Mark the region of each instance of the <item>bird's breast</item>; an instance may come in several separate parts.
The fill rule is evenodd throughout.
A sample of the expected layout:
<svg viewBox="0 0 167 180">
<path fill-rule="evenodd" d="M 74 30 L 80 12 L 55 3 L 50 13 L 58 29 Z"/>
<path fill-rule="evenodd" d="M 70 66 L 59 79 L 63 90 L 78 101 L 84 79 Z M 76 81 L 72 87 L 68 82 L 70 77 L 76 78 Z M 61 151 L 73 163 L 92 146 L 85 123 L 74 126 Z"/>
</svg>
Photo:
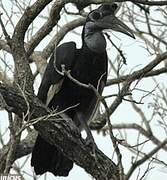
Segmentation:
<svg viewBox="0 0 167 180">
<path fill-rule="evenodd" d="M 96 89 L 98 82 L 102 76 L 106 73 L 106 63 L 104 58 L 100 58 L 99 56 L 95 57 L 91 58 L 93 59 L 89 59 L 89 57 L 87 57 L 83 59 L 79 59 L 72 71 L 71 74 L 73 77 L 74 78 L 80 82 L 86 84 L 92 84 Z"/>
<path fill-rule="evenodd" d="M 94 97 L 95 95 L 92 89 L 86 88 L 80 85 L 80 84 L 73 81 L 69 78 L 65 77 L 60 90 L 57 95 L 55 95 L 50 104 L 50 107 L 55 107 L 57 106 L 59 110 L 66 109 L 66 108 L 74 106 L 78 104 L 78 106 L 68 111 L 69 115 L 72 119 L 75 112 L 75 110 L 78 109 L 83 112 L 85 112 L 90 103 Z M 86 57 L 80 56 L 78 57 L 81 57 L 77 59 L 72 69 L 71 70 L 71 76 L 72 76 L 74 80 L 76 80 L 81 83 L 88 84 L 86 85 L 90 84 L 93 85 L 96 89 L 100 79 L 105 73 L 105 77 L 106 75 L 106 70 L 107 72 L 106 61 L 108 59 L 101 58 L 98 56 L 92 58 L 87 56 Z"/>
</svg>

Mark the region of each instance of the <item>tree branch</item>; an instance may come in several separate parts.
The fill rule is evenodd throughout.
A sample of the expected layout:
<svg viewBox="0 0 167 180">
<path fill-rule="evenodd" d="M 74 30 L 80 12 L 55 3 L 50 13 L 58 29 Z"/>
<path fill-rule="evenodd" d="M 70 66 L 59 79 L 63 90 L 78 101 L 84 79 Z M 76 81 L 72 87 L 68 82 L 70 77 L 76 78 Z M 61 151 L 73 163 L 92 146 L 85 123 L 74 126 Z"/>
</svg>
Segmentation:
<svg viewBox="0 0 167 180">
<path fill-rule="evenodd" d="M 165 139 L 162 143 L 147 154 L 145 156 L 139 160 L 138 160 L 135 162 L 133 164 L 129 170 L 126 176 L 126 180 L 128 180 L 136 168 L 145 162 L 155 154 L 163 147 L 167 144 L 167 139 Z"/>
<path fill-rule="evenodd" d="M 153 70 L 143 75 L 143 78 L 152 77 L 153 76 L 157 76 L 167 72 L 167 68 L 165 67 L 155 70 Z M 108 86 L 120 83 L 126 81 L 131 75 L 128 74 L 128 75 L 121 76 L 117 78 L 113 79 L 109 79 L 107 82 L 107 86 Z"/>
<path fill-rule="evenodd" d="M 137 130 L 139 132 L 149 140 L 153 141 L 151 142 L 158 146 L 162 143 L 161 142 L 158 138 L 156 138 L 154 134 L 151 134 L 141 126 L 135 123 L 122 123 L 120 124 L 113 124 L 112 127 L 113 129 L 122 130 L 120 129 L 124 130 L 128 129 Z M 107 130 L 108 132 L 109 127 L 105 127 L 101 130 L 104 134 Z M 167 146 L 164 146 L 163 148 L 166 152 L 167 150 Z"/>
<path fill-rule="evenodd" d="M 34 146 L 35 141 L 37 136 L 37 132 L 34 130 L 28 134 L 27 137 L 18 144 L 16 149 L 15 152 L 14 154 L 13 152 L 13 159 L 14 161 L 18 159 L 19 158 L 20 158 L 31 153 Z M 8 142 L 6 146 L 5 144 L 1 150 L 0 148 L 0 160 L 1 158 L 0 167 L 0 173 L 3 173 L 5 168 L 6 160 L 6 155 L 7 155 L 9 150 L 9 146 L 10 142 L 9 143 Z"/>
<path fill-rule="evenodd" d="M 131 75 L 127 75 L 125 81 L 122 88 L 119 92 L 118 95 L 113 102 L 109 108 L 109 111 L 110 115 L 114 112 L 121 103 L 123 99 L 124 96 L 128 94 L 127 93 L 132 82 L 138 79 L 140 79 L 142 78 L 148 73 L 155 67 L 160 63 L 166 59 L 167 57 L 167 52 L 165 52 L 163 53 L 158 55 L 156 58 L 143 68 L 137 71 L 134 71 Z M 96 122 L 96 118 L 93 122 L 92 121 L 90 125 L 92 129 L 96 129 L 95 128 L 99 129 L 105 126 L 106 122 L 105 118 L 106 116 L 106 112 L 101 116 L 100 120 L 98 117 L 97 121 L 97 125 Z M 99 126 L 100 124 L 100 128 Z M 100 123 L 101 122 L 103 123 Z"/>
<path fill-rule="evenodd" d="M 27 44 L 27 55 L 30 56 L 35 48 L 46 35 L 50 33 L 53 28 L 57 23 L 60 18 L 60 15 L 59 14 L 63 6 L 63 1 L 56 1 L 53 5 L 50 12 L 50 15 L 47 21 L 36 33 Z"/>
<path fill-rule="evenodd" d="M 81 1 L 75 0 L 70 0 L 71 3 L 75 3 L 79 9 L 80 10 L 91 4 L 109 3 L 118 2 L 128 2 L 128 1 L 137 4 L 135 3 L 142 4 L 152 6 L 163 6 L 167 5 L 167 1 L 161 1 L 163 0 L 158 1 L 154 1 L 142 0 L 79 0 Z M 64 0 L 67 2 L 67 1 L 69 2 L 68 0 Z"/>
<path fill-rule="evenodd" d="M 47 116 L 50 112 L 50 110 L 40 103 L 38 99 L 34 96 L 29 94 L 25 94 L 26 98 L 29 102 L 31 118 L 41 118 L 39 122 L 35 126 L 35 127 L 44 139 L 48 142 L 58 147 L 66 156 L 72 160 L 77 164 L 82 167 L 95 178 L 101 180 L 105 179 L 118 180 L 118 170 L 116 165 L 106 156 L 102 153 L 99 149 L 95 148 L 96 153 L 97 163 L 96 163 L 93 155 L 92 154 L 92 147 L 86 146 L 86 142 L 82 139 L 78 130 L 74 124 L 71 119 L 64 114 L 60 115 L 51 116 Z M 0 83 L 0 92 L 8 105 L 8 106 L 12 107 L 13 112 L 17 114 L 21 117 L 23 113 L 26 113 L 27 107 L 25 100 L 22 94 L 18 88 L 14 88 L 8 85 Z"/>
</svg>

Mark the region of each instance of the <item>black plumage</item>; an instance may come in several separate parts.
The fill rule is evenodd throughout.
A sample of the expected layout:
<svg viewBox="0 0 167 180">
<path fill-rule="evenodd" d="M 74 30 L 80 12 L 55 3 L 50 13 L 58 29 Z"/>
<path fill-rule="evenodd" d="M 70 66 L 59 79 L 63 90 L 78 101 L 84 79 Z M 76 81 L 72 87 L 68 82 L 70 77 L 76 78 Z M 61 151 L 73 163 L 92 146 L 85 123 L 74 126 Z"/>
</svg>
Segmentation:
<svg viewBox="0 0 167 180">
<path fill-rule="evenodd" d="M 77 106 L 66 111 L 67 115 L 71 118 L 80 129 L 84 128 L 86 130 L 89 140 L 91 137 L 90 131 L 87 125 L 88 121 L 93 118 L 98 106 L 97 102 L 97 98 L 93 90 L 80 86 L 71 80 L 67 76 L 63 76 L 60 72 L 63 64 L 66 70 L 69 70 L 72 77 L 82 83 L 93 85 L 99 92 L 101 94 L 106 83 L 107 77 L 107 64 L 106 42 L 102 30 L 105 29 L 113 29 L 134 37 L 133 34 L 129 28 L 115 17 L 114 13 L 118 6 L 114 5 L 104 4 L 97 9 L 89 13 L 82 34 L 82 40 L 83 44 L 81 49 L 77 49 L 74 42 L 65 43 L 56 48 L 50 59 L 49 63 L 45 71 L 38 93 L 38 98 L 50 108 L 59 111 L 64 110 L 72 106 L 78 105 Z M 36 174 L 42 174 L 48 171 L 51 172 L 55 175 L 62 176 L 67 176 L 73 165 L 72 161 L 63 155 L 63 153 L 56 147 L 48 143 L 39 135 L 38 135 L 32 154 L 31 164 L 34 168 Z"/>
</svg>

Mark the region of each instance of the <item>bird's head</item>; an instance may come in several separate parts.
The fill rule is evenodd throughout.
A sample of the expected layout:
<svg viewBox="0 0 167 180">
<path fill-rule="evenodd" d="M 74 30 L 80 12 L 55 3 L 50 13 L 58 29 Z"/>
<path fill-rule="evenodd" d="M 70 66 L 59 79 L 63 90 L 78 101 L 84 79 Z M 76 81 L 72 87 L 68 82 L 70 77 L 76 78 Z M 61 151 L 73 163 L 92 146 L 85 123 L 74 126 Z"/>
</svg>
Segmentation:
<svg viewBox="0 0 167 180">
<path fill-rule="evenodd" d="M 102 32 L 102 30 L 109 29 L 123 33 L 133 38 L 135 38 L 131 29 L 125 24 L 116 17 L 115 14 L 118 8 L 118 6 L 115 2 L 114 4 L 104 4 L 99 7 L 99 8 L 94 10 L 89 13 L 87 17 L 85 26 L 84 31 L 85 36 L 98 32 Z"/>
</svg>

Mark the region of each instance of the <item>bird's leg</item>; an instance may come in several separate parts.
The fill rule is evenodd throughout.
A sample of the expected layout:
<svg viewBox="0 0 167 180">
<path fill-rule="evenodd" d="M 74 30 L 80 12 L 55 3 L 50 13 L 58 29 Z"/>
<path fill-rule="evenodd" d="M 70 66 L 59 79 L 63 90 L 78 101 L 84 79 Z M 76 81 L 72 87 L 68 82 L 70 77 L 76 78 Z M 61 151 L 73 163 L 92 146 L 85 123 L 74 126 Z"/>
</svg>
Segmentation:
<svg viewBox="0 0 167 180">
<path fill-rule="evenodd" d="M 92 145 L 93 149 L 93 154 L 95 157 L 95 150 L 97 146 L 94 140 L 93 136 L 89 127 L 87 123 L 86 118 L 84 114 L 80 112 L 78 112 L 76 113 L 77 119 L 78 121 L 79 119 L 80 125 L 81 123 L 80 128 L 83 128 L 86 132 L 87 135 L 86 140 L 86 145 Z"/>
<path fill-rule="evenodd" d="M 82 125 L 85 127 L 83 127 L 86 132 L 87 136 L 86 139 L 86 143 L 87 145 L 91 144 L 95 144 L 95 142 L 91 131 L 87 123 L 88 122 L 83 121 L 85 122 L 82 122 Z"/>
<path fill-rule="evenodd" d="M 91 131 L 87 123 L 88 122 L 83 121 L 82 124 L 84 127 L 83 127 L 85 130 L 87 135 L 86 140 L 86 145 L 92 145 L 92 148 L 93 154 L 95 157 L 96 159 L 96 151 L 95 150 L 97 146 L 95 142 Z"/>
</svg>

